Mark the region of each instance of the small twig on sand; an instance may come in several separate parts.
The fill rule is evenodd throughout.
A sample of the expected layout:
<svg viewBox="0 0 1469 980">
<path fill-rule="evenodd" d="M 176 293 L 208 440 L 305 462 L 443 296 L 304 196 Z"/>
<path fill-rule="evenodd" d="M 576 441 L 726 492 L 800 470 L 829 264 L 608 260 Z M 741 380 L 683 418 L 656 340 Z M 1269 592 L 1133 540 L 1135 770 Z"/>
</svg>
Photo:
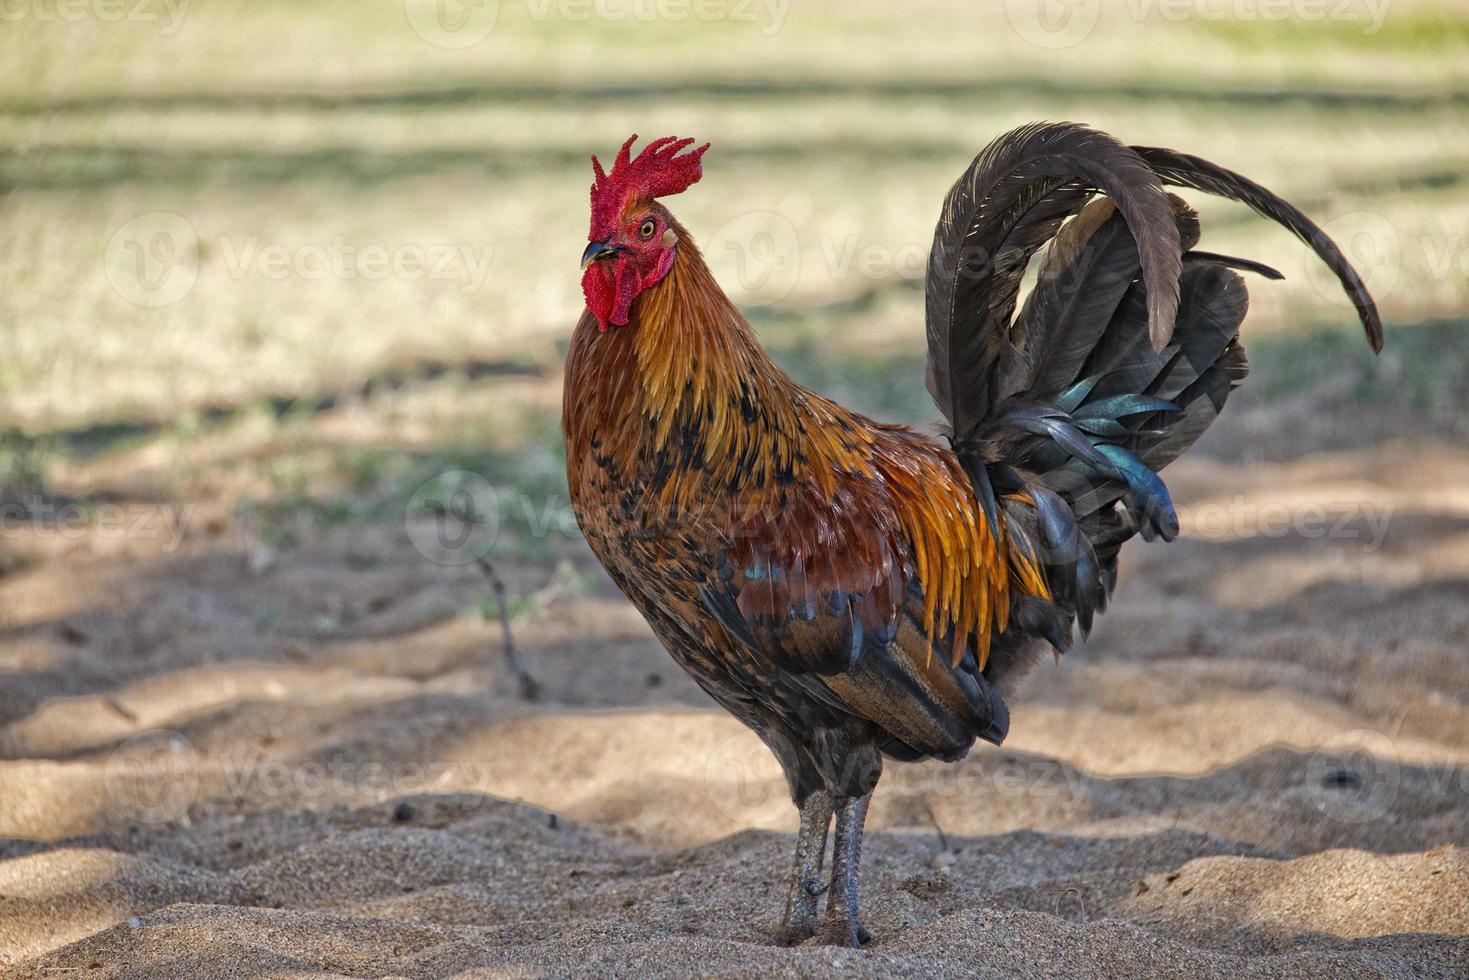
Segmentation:
<svg viewBox="0 0 1469 980">
<path fill-rule="evenodd" d="M 104 697 L 102 702 L 104 706 L 110 709 L 127 721 L 135 725 L 139 722 L 139 718 L 136 714 L 121 703 L 116 697 L 110 695 Z"/>
<path fill-rule="evenodd" d="M 477 566 L 489 581 L 495 598 L 502 632 L 504 661 L 508 671 L 517 681 L 521 698 L 527 701 L 536 701 L 540 695 L 540 685 L 526 668 L 521 660 L 514 641 L 507 590 L 494 565 L 486 555 L 477 555 L 474 560 Z M 482 523 L 482 519 L 475 511 L 472 503 L 465 503 L 459 506 L 434 506 L 434 510 L 442 516 L 451 516 L 460 521 L 468 530 Z"/>
<path fill-rule="evenodd" d="M 496 600 L 502 631 L 504 659 L 508 670 L 518 681 L 521 697 L 529 702 L 537 700 L 540 693 L 540 685 L 524 666 L 514 642 L 509 605 L 505 585 L 491 562 L 484 556 L 478 556 L 475 563 L 489 580 Z"/>
</svg>

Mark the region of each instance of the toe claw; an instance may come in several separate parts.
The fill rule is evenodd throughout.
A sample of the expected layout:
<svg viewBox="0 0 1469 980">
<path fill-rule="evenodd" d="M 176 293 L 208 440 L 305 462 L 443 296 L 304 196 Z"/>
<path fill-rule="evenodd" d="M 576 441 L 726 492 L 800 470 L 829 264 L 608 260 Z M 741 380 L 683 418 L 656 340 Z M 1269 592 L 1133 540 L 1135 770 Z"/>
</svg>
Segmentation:
<svg viewBox="0 0 1469 980">
<path fill-rule="evenodd" d="M 819 944 L 849 948 L 858 948 L 870 942 L 873 937 L 871 931 L 859 921 L 855 922 L 847 920 L 829 918 L 823 926 L 819 935 Z"/>
<path fill-rule="evenodd" d="M 789 921 L 783 922 L 777 930 L 777 940 L 780 945 L 790 947 L 799 945 L 807 941 L 815 934 L 815 930 L 809 920 L 802 920 L 793 923 Z"/>
</svg>

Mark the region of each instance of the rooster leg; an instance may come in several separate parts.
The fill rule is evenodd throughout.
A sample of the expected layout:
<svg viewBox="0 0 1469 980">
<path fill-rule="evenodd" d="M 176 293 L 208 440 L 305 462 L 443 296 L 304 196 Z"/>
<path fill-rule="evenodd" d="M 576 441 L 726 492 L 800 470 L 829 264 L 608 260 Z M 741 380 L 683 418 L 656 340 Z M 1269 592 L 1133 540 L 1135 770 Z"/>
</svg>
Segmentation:
<svg viewBox="0 0 1469 980">
<path fill-rule="evenodd" d="M 859 920 L 859 877 L 863 828 L 871 796 L 870 792 L 864 795 L 838 798 L 836 802 L 835 831 L 832 880 L 829 887 L 827 912 L 820 938 L 822 944 L 855 948 L 871 939 L 871 933 Z"/>
<path fill-rule="evenodd" d="M 784 919 L 779 933 L 781 942 L 786 945 L 797 945 L 815 934 L 817 899 L 825 887 L 822 875 L 825 848 L 833 811 L 831 797 L 826 791 L 810 793 L 800 806 L 800 827 L 790 891 Z"/>
</svg>

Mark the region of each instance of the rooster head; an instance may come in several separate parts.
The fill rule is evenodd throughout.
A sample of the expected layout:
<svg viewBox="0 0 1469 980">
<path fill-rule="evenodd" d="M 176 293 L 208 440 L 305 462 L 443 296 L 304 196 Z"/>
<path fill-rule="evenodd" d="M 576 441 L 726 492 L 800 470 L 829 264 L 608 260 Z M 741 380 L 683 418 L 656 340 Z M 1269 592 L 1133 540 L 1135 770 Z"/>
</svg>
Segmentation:
<svg viewBox="0 0 1469 980">
<path fill-rule="evenodd" d="M 633 159 L 630 152 L 637 137 L 636 133 L 621 146 L 610 172 L 606 172 L 596 157 L 592 157 L 595 179 L 591 189 L 591 217 L 588 246 L 582 256 L 582 285 L 587 304 L 604 332 L 611 325 L 627 324 L 632 303 L 638 294 L 660 281 L 672 267 L 678 240 L 667 211 L 655 202 L 657 198 L 682 192 L 702 177 L 701 158 L 708 144 L 683 152 L 694 140 L 667 137 L 651 142 Z"/>
</svg>

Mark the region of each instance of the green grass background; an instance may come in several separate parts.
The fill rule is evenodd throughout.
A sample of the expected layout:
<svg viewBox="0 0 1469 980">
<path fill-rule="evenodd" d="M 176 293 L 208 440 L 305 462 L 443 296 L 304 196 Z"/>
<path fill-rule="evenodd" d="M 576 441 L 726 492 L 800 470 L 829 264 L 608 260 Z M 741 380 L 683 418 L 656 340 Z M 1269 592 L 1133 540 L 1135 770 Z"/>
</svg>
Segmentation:
<svg viewBox="0 0 1469 980">
<path fill-rule="evenodd" d="M 430 43 L 412 25 L 427 0 L 192 0 L 174 22 L 162 0 L 123 5 L 143 17 L 112 22 L 93 6 L 59 20 L 54 3 L 27 0 L 0 28 L 0 475 L 9 488 L 66 480 L 68 463 L 149 448 L 146 477 L 182 493 L 208 472 L 252 468 L 251 490 L 277 501 L 330 499 L 347 514 L 374 513 L 424 473 L 457 460 L 538 487 L 560 480 L 554 406 L 498 379 L 552 377 L 580 303 L 576 260 L 585 242 L 589 153 L 609 155 L 628 134 L 686 134 L 713 142 L 702 183 L 671 204 L 704 242 L 749 215 L 774 216 L 795 236 L 798 274 L 774 302 L 741 293 L 728 261 L 719 270 L 775 352 L 801 379 L 877 413 L 918 423 L 933 417 L 921 388 L 922 289 L 911 269 L 840 267 L 838 254 L 923 255 L 946 186 L 990 137 L 1036 118 L 1085 120 L 1132 142 L 1166 144 L 1214 159 L 1266 183 L 1319 218 L 1364 265 L 1390 326 L 1389 371 L 1361 376 L 1361 392 L 1458 425 L 1469 380 L 1469 20 L 1454 6 L 1390 0 L 1376 22 L 1367 3 L 1078 2 L 1066 47 L 1034 43 L 1033 9 L 1017 3 L 723 2 L 696 8 L 670 1 L 479 0 L 494 26 L 479 43 L 456 49 Z M 1288 281 L 1254 284 L 1248 333 L 1262 390 L 1288 391 L 1319 384 L 1365 356 L 1351 311 L 1297 241 L 1234 206 L 1201 199 L 1208 247 L 1273 263 Z M 483 280 L 276 275 L 231 261 L 241 249 L 277 246 L 292 255 L 330 245 L 488 249 Z M 154 308 L 129 301 L 106 274 L 119 227 L 154 211 L 181 215 L 197 236 L 194 286 L 178 301 Z M 353 438 L 304 434 L 322 401 L 363 421 Z M 271 446 L 253 456 L 206 451 L 222 431 Z"/>
</svg>

